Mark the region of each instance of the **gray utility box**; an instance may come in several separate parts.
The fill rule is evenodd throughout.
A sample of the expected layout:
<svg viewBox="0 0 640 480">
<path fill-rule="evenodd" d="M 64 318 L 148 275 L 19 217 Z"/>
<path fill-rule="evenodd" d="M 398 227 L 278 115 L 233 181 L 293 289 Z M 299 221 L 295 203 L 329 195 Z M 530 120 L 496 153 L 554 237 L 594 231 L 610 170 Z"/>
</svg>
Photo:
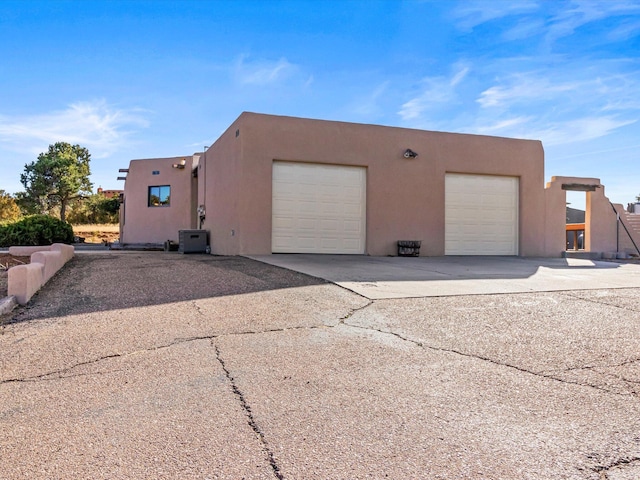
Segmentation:
<svg viewBox="0 0 640 480">
<path fill-rule="evenodd" d="M 178 251 L 181 253 L 205 253 L 207 248 L 207 234 L 206 230 L 179 230 L 179 246 Z"/>
</svg>

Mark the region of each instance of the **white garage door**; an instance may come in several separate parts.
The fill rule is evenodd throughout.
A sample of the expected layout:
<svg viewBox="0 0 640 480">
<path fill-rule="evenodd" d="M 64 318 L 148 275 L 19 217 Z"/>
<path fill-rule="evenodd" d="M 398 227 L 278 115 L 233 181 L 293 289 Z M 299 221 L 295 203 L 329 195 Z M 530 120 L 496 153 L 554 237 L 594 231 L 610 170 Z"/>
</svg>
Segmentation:
<svg viewBox="0 0 640 480">
<path fill-rule="evenodd" d="M 273 162 L 272 215 L 272 252 L 277 253 L 316 253 L 339 254 L 364 254 L 365 247 L 366 168 L 354 167 L 284 162 Z"/>
<path fill-rule="evenodd" d="M 509 177 L 457 174 L 447 174 L 445 178 L 445 255 L 518 255 L 518 212 L 519 182 L 517 177 Z"/>
</svg>

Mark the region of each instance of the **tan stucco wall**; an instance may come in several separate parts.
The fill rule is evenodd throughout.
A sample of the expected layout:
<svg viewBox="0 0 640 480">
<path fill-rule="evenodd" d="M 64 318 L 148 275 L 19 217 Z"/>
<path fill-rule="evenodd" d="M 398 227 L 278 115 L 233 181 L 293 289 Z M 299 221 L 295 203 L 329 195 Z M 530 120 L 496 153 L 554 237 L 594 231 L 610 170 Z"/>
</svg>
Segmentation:
<svg viewBox="0 0 640 480">
<path fill-rule="evenodd" d="M 585 245 L 585 250 L 593 252 L 617 252 L 616 240 L 617 218 L 616 214 L 613 210 L 609 200 L 605 195 L 604 190 L 604 186 L 601 186 L 593 192 L 588 192 L 586 198 L 585 232 L 586 236 Z"/>
<path fill-rule="evenodd" d="M 161 244 L 167 240 L 178 241 L 178 230 L 196 228 L 196 214 L 195 210 L 197 181 L 192 175 L 192 170 L 197 162 L 198 156 L 131 160 L 126 178 L 124 192 L 124 203 L 120 210 L 124 209 L 124 216 L 121 212 L 121 231 L 120 240 L 122 244 L 149 243 Z M 170 205 L 165 207 L 148 207 L 148 186 L 171 185 Z M 178 163 L 185 158 L 185 169 L 172 168 L 173 164 Z M 159 171 L 158 175 L 153 175 L 153 171 Z"/>
<path fill-rule="evenodd" d="M 243 113 L 206 153 L 206 228 L 211 230 L 212 252 L 218 254 L 271 254 L 271 173 L 273 160 L 326 163 L 367 167 L 367 184 L 366 253 L 373 255 L 392 255 L 396 253 L 396 241 L 401 239 L 422 240 L 421 255 L 444 255 L 444 178 L 447 172 L 515 176 L 520 178 L 520 211 L 519 254 L 525 256 L 545 255 L 545 228 L 544 155 L 541 143 L 537 141 L 424 131 L 399 128 Z M 420 155 L 414 159 L 404 159 L 403 154 L 408 147 Z"/>
<path fill-rule="evenodd" d="M 545 217 L 544 230 L 545 234 L 544 243 L 544 256 L 559 257 L 566 249 L 566 191 L 562 189 L 562 184 L 567 183 L 561 180 L 569 177 L 552 177 L 552 179 L 547 185 L 545 189 Z"/>
<path fill-rule="evenodd" d="M 205 203 L 206 217 L 201 227 L 208 231 L 212 252 L 216 254 L 236 254 L 240 252 L 239 242 L 240 236 L 239 199 L 243 194 L 240 190 L 241 183 L 239 165 L 240 143 L 235 141 L 235 133 L 234 124 L 228 128 L 226 132 L 205 153 L 200 164 L 200 173 L 198 177 L 198 190 L 199 202 Z M 245 191 L 245 197 L 253 193 Z"/>
<path fill-rule="evenodd" d="M 576 185 L 594 186 L 595 190 L 591 192 L 586 192 L 585 230 L 585 245 L 584 250 L 590 252 L 616 252 L 619 246 L 622 251 L 624 245 L 617 245 L 617 217 L 608 198 L 605 194 L 605 189 L 598 178 L 554 176 L 547 185 L 545 192 L 546 213 L 545 232 L 546 255 L 551 256 L 561 255 L 565 248 L 566 208 L 566 191 L 562 189 L 562 185 Z"/>
</svg>

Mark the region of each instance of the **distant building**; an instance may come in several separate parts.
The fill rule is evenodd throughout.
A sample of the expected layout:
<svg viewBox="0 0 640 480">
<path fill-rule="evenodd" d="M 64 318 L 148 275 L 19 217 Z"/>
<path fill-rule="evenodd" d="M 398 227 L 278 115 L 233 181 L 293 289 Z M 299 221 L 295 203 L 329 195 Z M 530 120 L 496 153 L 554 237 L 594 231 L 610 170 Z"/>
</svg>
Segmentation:
<svg viewBox="0 0 640 480">
<path fill-rule="evenodd" d="M 97 194 L 101 194 L 102 195 L 106 198 L 111 198 L 118 197 L 125 192 L 123 191 L 125 190 L 105 190 L 101 188 L 103 187 L 98 187 L 97 192 Z"/>
</svg>

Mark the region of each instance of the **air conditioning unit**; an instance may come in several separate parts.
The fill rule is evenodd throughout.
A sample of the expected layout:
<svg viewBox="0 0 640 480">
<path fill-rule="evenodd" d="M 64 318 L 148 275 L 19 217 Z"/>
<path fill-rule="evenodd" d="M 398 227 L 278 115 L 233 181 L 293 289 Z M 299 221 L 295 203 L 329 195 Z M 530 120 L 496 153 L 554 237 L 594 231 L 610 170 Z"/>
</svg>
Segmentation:
<svg viewBox="0 0 640 480">
<path fill-rule="evenodd" d="M 181 253 L 206 253 L 207 249 L 207 234 L 206 230 L 179 230 L 179 246 L 178 251 Z"/>
</svg>

